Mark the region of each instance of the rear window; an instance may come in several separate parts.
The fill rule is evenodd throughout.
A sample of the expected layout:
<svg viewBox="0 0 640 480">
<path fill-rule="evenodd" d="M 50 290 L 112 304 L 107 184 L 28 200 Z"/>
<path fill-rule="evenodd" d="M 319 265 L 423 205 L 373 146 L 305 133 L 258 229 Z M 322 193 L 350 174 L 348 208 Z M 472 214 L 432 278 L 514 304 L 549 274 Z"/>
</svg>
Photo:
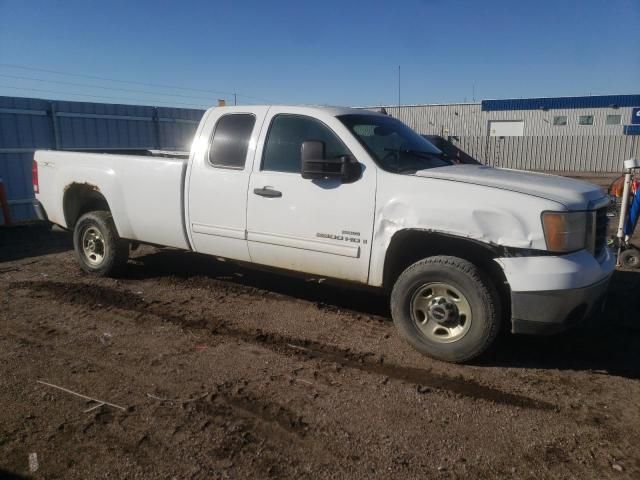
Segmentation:
<svg viewBox="0 0 640 480">
<path fill-rule="evenodd" d="M 222 117 L 218 120 L 213 133 L 208 155 L 208 162 L 215 167 L 223 168 L 240 169 L 244 169 L 250 139 L 255 123 L 255 116 L 251 114 L 230 114 Z"/>
</svg>

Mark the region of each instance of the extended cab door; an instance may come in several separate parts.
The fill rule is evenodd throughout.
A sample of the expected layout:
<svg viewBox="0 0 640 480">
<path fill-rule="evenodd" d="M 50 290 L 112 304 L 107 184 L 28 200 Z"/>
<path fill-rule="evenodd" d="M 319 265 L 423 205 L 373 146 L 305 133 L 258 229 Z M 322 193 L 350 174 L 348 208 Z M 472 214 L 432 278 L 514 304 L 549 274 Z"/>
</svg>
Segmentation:
<svg viewBox="0 0 640 480">
<path fill-rule="evenodd" d="M 326 158 L 352 155 L 361 163 L 365 161 L 366 153 L 337 118 L 328 114 L 324 116 L 312 115 L 305 108 L 273 107 L 269 110 L 260 139 L 248 192 L 247 239 L 252 262 L 298 271 L 367 283 L 375 203 L 376 172 L 374 166 L 363 164 L 362 176 L 349 184 L 335 179 L 309 180 L 301 177 L 301 146 L 304 141 L 313 140 L 325 142 Z"/>
<path fill-rule="evenodd" d="M 194 155 L 188 173 L 187 193 L 188 205 L 187 229 L 195 251 L 218 256 L 246 261 L 250 261 L 246 238 L 246 222 L 247 192 L 258 136 L 268 107 L 253 107 L 249 109 L 237 108 L 213 109 L 205 121 L 200 138 L 194 142 Z"/>
</svg>

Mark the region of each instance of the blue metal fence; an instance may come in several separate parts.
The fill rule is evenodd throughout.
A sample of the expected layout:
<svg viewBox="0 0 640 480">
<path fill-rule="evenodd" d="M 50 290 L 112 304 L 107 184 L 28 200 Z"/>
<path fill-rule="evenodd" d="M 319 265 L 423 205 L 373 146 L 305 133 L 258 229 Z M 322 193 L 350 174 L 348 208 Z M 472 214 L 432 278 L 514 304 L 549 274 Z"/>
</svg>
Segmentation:
<svg viewBox="0 0 640 480">
<path fill-rule="evenodd" d="M 174 150 L 189 150 L 193 136 L 204 110 L 64 101 L 0 96 L 0 175 L 7 193 L 12 221 L 26 221 L 35 217 L 32 207 L 33 191 L 31 173 L 33 153 L 36 149 L 54 149 L 67 150 L 96 148 L 104 149 L 132 148 Z"/>
</svg>

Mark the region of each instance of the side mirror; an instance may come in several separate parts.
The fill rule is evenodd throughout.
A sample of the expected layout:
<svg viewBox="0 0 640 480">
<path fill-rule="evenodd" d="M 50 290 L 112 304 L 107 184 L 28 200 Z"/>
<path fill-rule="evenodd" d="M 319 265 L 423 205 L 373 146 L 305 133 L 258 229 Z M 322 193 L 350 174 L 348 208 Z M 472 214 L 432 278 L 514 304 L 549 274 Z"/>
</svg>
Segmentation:
<svg viewBox="0 0 640 480">
<path fill-rule="evenodd" d="M 361 166 L 353 157 L 346 155 L 335 158 L 325 158 L 325 143 L 320 141 L 311 140 L 303 142 L 301 149 L 301 174 L 304 179 L 339 179 L 346 184 L 359 178 L 362 170 Z"/>
</svg>

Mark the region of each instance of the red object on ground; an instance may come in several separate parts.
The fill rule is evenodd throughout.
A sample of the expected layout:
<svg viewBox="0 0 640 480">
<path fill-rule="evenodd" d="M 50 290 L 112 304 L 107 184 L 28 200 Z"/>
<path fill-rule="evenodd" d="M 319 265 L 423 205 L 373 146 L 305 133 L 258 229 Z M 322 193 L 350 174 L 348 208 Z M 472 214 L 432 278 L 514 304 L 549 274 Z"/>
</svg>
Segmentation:
<svg viewBox="0 0 640 480">
<path fill-rule="evenodd" d="M 11 221 L 8 201 L 2 180 L 0 178 L 0 206 L 2 210 L 5 225 L 10 225 Z"/>
<path fill-rule="evenodd" d="M 617 179 L 612 184 L 610 188 L 610 193 L 618 198 L 622 197 L 625 179 L 626 177 L 622 176 Z M 640 188 L 640 182 L 637 178 L 633 178 L 631 184 L 631 193 L 636 194 Z"/>
</svg>

